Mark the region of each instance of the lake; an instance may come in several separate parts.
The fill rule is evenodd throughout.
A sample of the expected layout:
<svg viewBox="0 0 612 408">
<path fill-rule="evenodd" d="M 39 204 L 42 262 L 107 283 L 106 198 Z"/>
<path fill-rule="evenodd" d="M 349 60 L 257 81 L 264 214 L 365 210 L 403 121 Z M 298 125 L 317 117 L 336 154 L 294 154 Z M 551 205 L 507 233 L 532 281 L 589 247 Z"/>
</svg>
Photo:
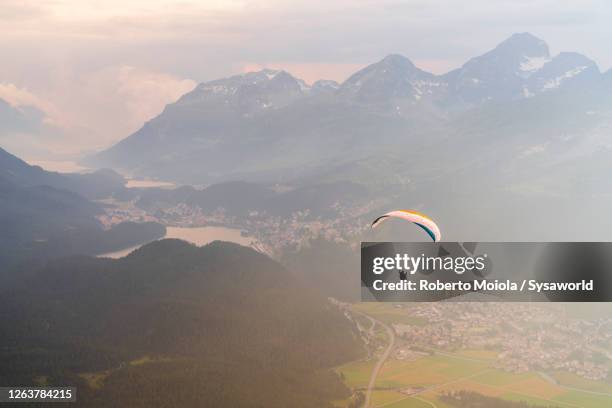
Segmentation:
<svg viewBox="0 0 612 408">
<path fill-rule="evenodd" d="M 38 160 L 34 159 L 32 160 L 27 160 L 28 164 L 42 167 L 44 170 L 53 172 L 66 173 L 83 173 L 92 170 L 76 162 L 72 161 L 45 160 Z"/>
<path fill-rule="evenodd" d="M 87 168 L 76 162 L 72 161 L 46 160 L 41 160 L 33 159 L 27 161 L 31 165 L 36 165 L 41 167 L 47 171 L 63 173 L 89 173 L 94 171 L 96 169 Z M 177 186 L 174 183 L 166 181 L 132 178 L 124 175 L 126 178 L 126 188 L 174 188 Z"/>
<path fill-rule="evenodd" d="M 206 226 L 208 227 L 195 227 L 191 228 L 185 227 L 167 227 L 165 238 L 181 239 L 199 246 L 205 245 L 213 241 L 217 240 L 233 242 L 245 246 L 252 246 L 256 241 L 251 237 L 241 236 L 241 230 L 224 227 Z M 104 254 L 98 255 L 98 257 L 103 257 L 117 259 L 127 255 L 142 245 L 139 245 Z"/>
<path fill-rule="evenodd" d="M 155 180 L 137 179 L 127 179 L 126 187 L 129 188 L 168 188 L 168 189 L 176 187 L 174 183 L 162 181 Z"/>
</svg>

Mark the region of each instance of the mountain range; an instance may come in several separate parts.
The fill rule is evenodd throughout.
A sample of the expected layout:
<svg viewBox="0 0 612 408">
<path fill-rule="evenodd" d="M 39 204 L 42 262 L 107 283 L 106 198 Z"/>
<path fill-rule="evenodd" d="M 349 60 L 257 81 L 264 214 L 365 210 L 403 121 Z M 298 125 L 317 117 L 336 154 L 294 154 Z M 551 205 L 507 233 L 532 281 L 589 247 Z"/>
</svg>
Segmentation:
<svg viewBox="0 0 612 408">
<path fill-rule="evenodd" d="M 146 223 L 138 224 L 130 222 L 119 224 L 110 229 L 104 229 L 96 217 L 104 212 L 102 205 L 92 200 L 125 193 L 125 179 L 109 169 L 86 174 L 65 174 L 46 171 L 37 166 L 32 166 L 15 156 L 0 148 L 0 241 L 0 284 L 5 285 L 5 278 L 11 280 L 18 277 L 19 273 L 12 273 L 12 267 L 24 261 L 31 262 L 75 254 L 96 254 L 113 251 L 159 238 L 165 235 L 165 227 L 155 223 Z"/>
<path fill-rule="evenodd" d="M 486 136 L 489 149 L 506 149 L 510 140 L 516 153 L 536 147 L 543 139 L 572 131 L 581 134 L 595 127 L 610 125 L 612 72 L 602 73 L 594 62 L 581 54 L 566 52 L 551 56 L 547 43 L 528 33 L 514 34 L 489 52 L 471 59 L 461 67 L 443 75 L 436 75 L 420 69 L 404 56 L 390 55 L 354 74 L 341 84 L 331 81 L 319 81 L 310 85 L 286 72 L 268 69 L 203 83 L 170 105 L 136 132 L 110 148 L 88 159 L 89 163 L 121 169 L 138 175 L 195 184 L 207 184 L 219 181 L 240 179 L 252 181 L 283 182 L 326 177 L 355 181 L 370 177 L 376 179 L 394 177 L 401 183 L 407 178 L 422 179 L 423 167 L 418 156 L 430 156 L 446 149 L 461 150 Z"/>
<path fill-rule="evenodd" d="M 124 192 L 126 181 L 122 176 L 110 169 L 103 169 L 87 173 L 60 173 L 47 171 L 40 167 L 31 165 L 14 155 L 1 148 L 0 149 L 0 176 L 6 181 L 15 184 L 29 187 L 42 186 L 49 186 L 57 189 L 68 190 L 78 194 L 85 198 L 92 199 L 106 198 L 114 194 L 121 194 Z"/>
</svg>

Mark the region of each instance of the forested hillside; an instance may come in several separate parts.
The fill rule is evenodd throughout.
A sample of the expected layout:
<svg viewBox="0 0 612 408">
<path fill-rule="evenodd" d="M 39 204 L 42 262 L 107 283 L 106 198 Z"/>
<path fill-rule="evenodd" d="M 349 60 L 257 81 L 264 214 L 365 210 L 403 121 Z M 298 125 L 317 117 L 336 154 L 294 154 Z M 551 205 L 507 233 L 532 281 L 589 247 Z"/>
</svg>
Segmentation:
<svg viewBox="0 0 612 408">
<path fill-rule="evenodd" d="M 0 352 L 0 383 L 15 385 L 43 381 L 48 384 L 76 384 L 79 388 L 79 399 L 83 406 L 106 407 L 209 407 L 228 406 L 255 407 L 325 407 L 334 399 L 346 397 L 348 392 L 330 368 L 360 355 L 361 349 L 347 320 L 326 299 L 304 287 L 276 262 L 250 249 L 233 244 L 216 242 L 201 248 L 176 240 L 162 240 L 145 246 L 125 258 L 117 260 L 76 257 L 52 262 L 12 293 L 3 293 L 0 302 L 0 330 L 3 348 Z"/>
</svg>

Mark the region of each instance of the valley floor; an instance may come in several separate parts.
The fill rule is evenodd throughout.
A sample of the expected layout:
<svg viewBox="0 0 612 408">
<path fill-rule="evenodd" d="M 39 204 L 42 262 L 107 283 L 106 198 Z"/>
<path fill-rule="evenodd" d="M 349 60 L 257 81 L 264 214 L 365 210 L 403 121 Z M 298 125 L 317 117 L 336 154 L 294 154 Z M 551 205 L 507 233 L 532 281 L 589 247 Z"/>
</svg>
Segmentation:
<svg viewBox="0 0 612 408">
<path fill-rule="evenodd" d="M 442 400 L 442 395 L 455 391 L 470 391 L 486 396 L 511 401 L 522 401 L 538 407 L 580 408 L 602 408 L 612 406 L 612 383 L 608 380 L 588 380 L 576 373 L 560 370 L 541 371 L 533 369 L 520 373 L 512 373 L 500 367 L 498 352 L 483 348 L 463 348 L 450 351 L 445 348 L 437 347 L 432 343 L 430 348 L 413 347 L 398 337 L 396 341 L 397 323 L 404 329 L 408 321 L 415 327 L 423 327 L 428 323 L 411 316 L 410 305 L 400 308 L 391 304 L 359 303 L 349 306 L 373 354 L 368 358 L 338 367 L 337 371 L 348 387 L 365 393 L 368 408 L 455 408 Z M 376 319 L 376 329 L 369 328 L 358 316 Z M 385 330 L 391 326 L 396 330 L 389 332 Z M 612 368 L 612 361 L 607 362 Z"/>
</svg>

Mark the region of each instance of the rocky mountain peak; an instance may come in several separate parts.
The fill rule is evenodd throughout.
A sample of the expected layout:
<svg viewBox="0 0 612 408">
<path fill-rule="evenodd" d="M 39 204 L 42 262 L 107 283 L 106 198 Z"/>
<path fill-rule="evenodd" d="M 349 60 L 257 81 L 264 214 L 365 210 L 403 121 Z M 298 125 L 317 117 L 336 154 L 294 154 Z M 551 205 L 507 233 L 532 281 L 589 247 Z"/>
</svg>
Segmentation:
<svg viewBox="0 0 612 408">
<path fill-rule="evenodd" d="M 417 68 L 408 58 L 396 54 L 392 54 L 384 58 L 380 61 L 366 67 L 349 77 L 341 86 L 338 92 L 340 96 L 360 102 L 367 102 L 386 101 L 393 98 L 409 98 L 414 97 L 419 94 L 415 89 L 415 81 L 427 80 L 434 76 Z"/>
<path fill-rule="evenodd" d="M 539 57 L 550 58 L 549 46 L 544 41 L 529 33 L 525 32 L 526 33 L 518 33 L 514 34 L 499 44 L 491 53 L 500 53 L 512 55 L 520 57 Z"/>
</svg>

